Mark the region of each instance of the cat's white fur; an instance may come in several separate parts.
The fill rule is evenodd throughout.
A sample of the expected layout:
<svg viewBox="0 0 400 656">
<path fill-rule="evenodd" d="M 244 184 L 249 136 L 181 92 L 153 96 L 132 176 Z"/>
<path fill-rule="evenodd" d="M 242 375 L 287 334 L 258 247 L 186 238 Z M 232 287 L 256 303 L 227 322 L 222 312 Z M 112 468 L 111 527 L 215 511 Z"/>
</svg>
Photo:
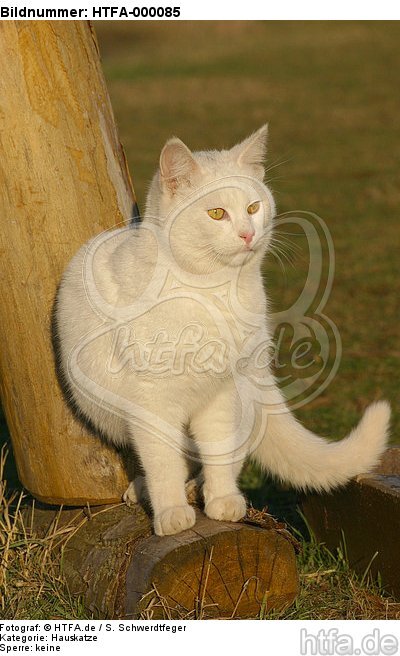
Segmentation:
<svg viewBox="0 0 400 656">
<path fill-rule="evenodd" d="M 203 466 L 205 514 L 214 519 L 237 521 L 245 514 L 246 502 L 236 483 L 246 454 L 279 478 L 299 488 L 326 490 L 347 482 L 351 477 L 375 467 L 386 445 L 390 413 L 389 404 L 383 401 L 370 405 L 357 427 L 341 442 L 329 442 L 304 428 L 287 408 L 269 370 L 265 371 L 261 392 L 250 376 L 241 376 L 239 383 L 233 372 L 246 351 L 250 331 L 267 344 L 271 341 L 266 298 L 260 271 L 261 260 L 268 247 L 275 210 L 272 196 L 263 182 L 267 130 L 265 126 L 230 150 L 192 153 L 179 139 L 170 139 L 161 151 L 160 168 L 151 183 L 143 222 L 136 228 L 115 230 L 102 241 L 91 240 L 74 256 L 62 278 L 56 308 L 62 370 L 76 406 L 113 444 L 132 444 L 145 470 L 146 486 L 153 510 L 155 532 L 161 536 L 190 528 L 195 522 L 194 510 L 187 502 L 185 486 L 189 474 L 187 452 L 191 441 Z M 178 349 L 177 336 L 187 329 L 203 331 L 204 340 L 231 340 L 227 364 L 221 376 L 214 371 L 196 372 L 185 366 L 177 371 L 148 368 L 144 375 L 131 368 L 110 370 L 110 349 L 120 326 L 133 326 L 136 343 L 151 344 L 160 333 Z M 206 210 L 223 207 L 228 213 L 221 221 L 212 220 Z M 129 486 L 124 499 L 135 500 L 139 480 Z M 261 199 L 261 210 L 249 216 L 248 205 Z M 225 291 L 233 279 L 236 288 Z"/>
</svg>

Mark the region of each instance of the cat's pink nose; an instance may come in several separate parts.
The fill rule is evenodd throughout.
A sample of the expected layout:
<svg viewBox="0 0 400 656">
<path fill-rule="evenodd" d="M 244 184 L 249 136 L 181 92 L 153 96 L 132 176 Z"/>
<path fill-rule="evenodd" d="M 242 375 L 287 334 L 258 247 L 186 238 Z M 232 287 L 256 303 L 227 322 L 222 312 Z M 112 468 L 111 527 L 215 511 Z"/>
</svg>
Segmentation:
<svg viewBox="0 0 400 656">
<path fill-rule="evenodd" d="M 249 245 L 251 242 L 255 234 L 255 232 L 253 231 L 243 231 L 239 233 L 239 236 L 245 241 L 246 245 Z"/>
</svg>

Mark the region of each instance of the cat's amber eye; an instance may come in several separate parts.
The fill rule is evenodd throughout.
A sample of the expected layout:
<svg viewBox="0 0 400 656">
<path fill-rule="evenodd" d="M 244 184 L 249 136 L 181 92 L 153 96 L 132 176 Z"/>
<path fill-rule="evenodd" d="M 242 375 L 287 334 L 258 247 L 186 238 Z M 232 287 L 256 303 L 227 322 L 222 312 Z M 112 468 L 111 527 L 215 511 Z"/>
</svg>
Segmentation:
<svg viewBox="0 0 400 656">
<path fill-rule="evenodd" d="M 215 208 L 208 210 L 208 212 L 207 212 L 210 217 L 211 218 L 215 220 L 221 220 L 225 215 L 225 210 L 222 208 Z"/>
<path fill-rule="evenodd" d="M 251 203 L 247 208 L 247 213 L 251 215 L 255 214 L 259 209 L 260 207 L 260 201 L 258 201 Z"/>
</svg>

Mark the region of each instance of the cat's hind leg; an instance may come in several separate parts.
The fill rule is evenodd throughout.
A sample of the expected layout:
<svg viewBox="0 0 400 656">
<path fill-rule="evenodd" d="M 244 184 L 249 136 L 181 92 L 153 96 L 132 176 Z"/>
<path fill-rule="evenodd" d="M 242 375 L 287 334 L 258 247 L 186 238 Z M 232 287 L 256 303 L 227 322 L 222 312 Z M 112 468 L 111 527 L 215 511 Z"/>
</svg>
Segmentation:
<svg viewBox="0 0 400 656">
<path fill-rule="evenodd" d="M 148 497 L 146 490 L 145 483 L 145 476 L 137 476 L 130 482 L 128 487 L 122 497 L 124 502 L 129 506 L 131 506 L 144 500 Z"/>
</svg>

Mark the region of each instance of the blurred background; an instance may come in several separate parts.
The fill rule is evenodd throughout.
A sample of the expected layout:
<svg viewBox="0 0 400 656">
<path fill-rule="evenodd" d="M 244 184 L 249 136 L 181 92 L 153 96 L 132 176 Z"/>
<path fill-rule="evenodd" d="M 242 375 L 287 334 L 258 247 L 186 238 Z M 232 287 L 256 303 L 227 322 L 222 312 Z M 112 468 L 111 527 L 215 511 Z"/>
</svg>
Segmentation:
<svg viewBox="0 0 400 656">
<path fill-rule="evenodd" d="M 400 126 L 400 86 L 397 79 L 400 68 L 400 25 L 395 22 L 98 22 L 93 23 L 98 36 L 103 65 L 122 142 L 128 158 L 139 206 L 143 208 L 148 184 L 157 165 L 159 153 L 166 139 L 173 135 L 181 137 L 192 149 L 228 148 L 268 121 L 270 132 L 267 178 L 275 194 L 279 212 L 305 210 L 317 213 L 329 226 L 336 252 L 336 270 L 333 288 L 325 313 L 337 324 L 344 345 L 340 370 L 326 392 L 298 413 L 310 427 L 327 435 L 341 436 L 351 427 L 369 401 L 383 397 L 391 399 L 395 411 L 394 436 L 398 435 L 397 405 L 400 383 L 399 302 Z M 265 265 L 268 292 L 277 311 L 301 290 L 307 268 L 307 253 L 293 253 L 289 247 L 284 273 L 276 258 L 268 257 Z"/>
<path fill-rule="evenodd" d="M 304 210 L 317 213 L 329 226 L 336 252 L 336 271 L 332 292 L 325 311 L 338 327 L 343 345 L 343 357 L 336 377 L 323 393 L 296 413 L 309 428 L 329 437 L 343 437 L 353 426 L 370 400 L 387 397 L 394 408 L 393 441 L 399 440 L 399 291 L 398 268 L 399 251 L 400 163 L 400 25 L 396 22 L 145 22 L 98 22 L 94 24 L 121 140 L 127 156 L 139 207 L 144 208 L 147 186 L 156 167 L 160 150 L 168 137 L 179 136 L 192 149 L 228 148 L 268 121 L 270 134 L 267 178 L 275 194 L 279 212 Z M 266 284 L 275 311 L 287 306 L 302 288 L 308 264 L 300 236 L 293 235 L 294 248 L 287 244 L 287 258 L 267 257 L 265 267 Z M 268 501 L 269 482 L 251 468 L 245 472 L 245 486 L 258 506 Z"/>
</svg>

